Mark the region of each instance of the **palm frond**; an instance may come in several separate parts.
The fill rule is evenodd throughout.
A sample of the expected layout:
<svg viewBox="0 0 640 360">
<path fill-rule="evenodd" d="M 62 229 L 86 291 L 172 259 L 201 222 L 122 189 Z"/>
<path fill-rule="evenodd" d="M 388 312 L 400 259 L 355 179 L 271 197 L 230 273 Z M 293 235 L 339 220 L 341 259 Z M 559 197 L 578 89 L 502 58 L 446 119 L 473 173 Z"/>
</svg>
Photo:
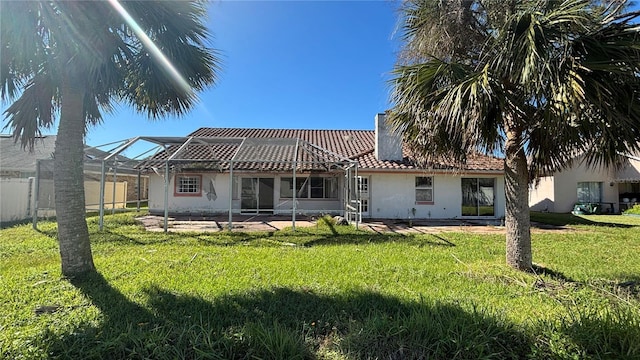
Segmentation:
<svg viewBox="0 0 640 360">
<path fill-rule="evenodd" d="M 50 78 L 43 74 L 40 74 L 29 81 L 19 98 L 5 110 L 4 115 L 7 122 L 4 128 L 11 128 L 15 141 L 20 141 L 22 147 L 32 149 L 34 145 L 36 136 L 41 135 L 41 128 L 49 128 L 53 125 L 54 113 L 57 109 L 57 103 L 51 100 L 57 98 L 56 90 Z"/>
</svg>

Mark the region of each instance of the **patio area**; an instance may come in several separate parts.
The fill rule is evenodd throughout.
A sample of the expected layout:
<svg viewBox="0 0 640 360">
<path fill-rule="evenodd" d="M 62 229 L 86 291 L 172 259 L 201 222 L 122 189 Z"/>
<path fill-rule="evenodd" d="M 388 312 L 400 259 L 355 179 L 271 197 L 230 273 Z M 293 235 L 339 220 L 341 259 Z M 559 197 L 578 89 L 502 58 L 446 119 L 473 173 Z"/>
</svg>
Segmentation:
<svg viewBox="0 0 640 360">
<path fill-rule="evenodd" d="M 425 234 L 434 234 L 446 232 L 460 232 L 486 234 L 503 234 L 505 230 L 501 220 L 464 220 L 460 219 L 428 220 L 421 219 L 412 221 L 391 219 L 363 219 L 359 226 L 360 229 L 382 234 L 393 233 L 410 235 Z M 168 232 L 213 232 L 228 231 L 228 217 L 224 215 L 212 216 L 184 216 L 168 217 Z M 291 216 L 266 215 L 233 215 L 233 232 L 248 232 L 263 231 L 270 232 L 279 231 L 292 226 Z M 148 215 L 137 218 L 145 227 L 147 231 L 163 232 L 164 216 Z M 566 226 L 555 226 L 532 223 L 532 233 L 541 232 L 576 231 Z M 295 227 L 312 227 L 317 225 L 318 218 L 314 216 L 299 216 L 296 220 Z"/>
</svg>

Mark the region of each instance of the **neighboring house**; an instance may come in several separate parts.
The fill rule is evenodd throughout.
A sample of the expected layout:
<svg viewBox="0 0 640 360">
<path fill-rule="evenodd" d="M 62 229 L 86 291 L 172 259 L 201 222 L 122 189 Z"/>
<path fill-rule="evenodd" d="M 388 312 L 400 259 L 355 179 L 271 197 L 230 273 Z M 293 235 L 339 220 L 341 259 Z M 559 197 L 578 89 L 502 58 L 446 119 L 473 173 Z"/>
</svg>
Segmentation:
<svg viewBox="0 0 640 360">
<path fill-rule="evenodd" d="M 355 211 L 364 218 L 423 219 L 466 218 L 483 218 L 492 219 L 504 217 L 505 201 L 503 159 L 480 155 L 473 156 L 462 169 L 445 164 L 435 164 L 428 168 L 419 168 L 403 149 L 401 138 L 386 127 L 383 114 L 377 114 L 375 130 L 312 130 L 288 129 L 201 128 L 184 138 L 167 138 L 161 141 L 174 141 L 171 146 L 163 143 L 167 150 L 155 155 L 143 166 L 150 170 L 149 208 L 152 213 L 164 213 L 166 205 L 169 214 L 256 213 L 283 214 L 346 214 Z M 166 165 L 172 170 L 169 175 Z"/>
<path fill-rule="evenodd" d="M 564 213 L 571 212 L 576 204 L 595 203 L 601 204 L 601 211 L 605 213 L 609 212 L 618 213 L 640 201 L 640 157 L 632 155 L 625 155 L 626 161 L 622 169 L 617 171 L 606 168 L 599 168 L 595 169 L 587 167 L 583 159 L 577 159 L 571 167 L 540 179 L 538 183 L 533 185 L 530 190 L 529 202 L 531 210 Z"/>
<path fill-rule="evenodd" d="M 15 142 L 11 135 L 0 135 L 0 222 L 9 222 L 20 221 L 32 216 L 36 205 L 36 190 L 38 200 L 37 204 L 39 216 L 54 216 L 55 200 L 53 188 L 53 155 L 55 146 L 56 136 L 50 135 L 36 137 L 33 150 L 23 149 L 20 144 Z M 130 169 L 121 169 L 116 173 L 115 182 L 112 171 L 106 179 L 105 192 L 105 207 L 124 207 L 126 201 L 137 201 L 137 190 L 138 172 Z M 101 165 L 100 158 L 111 153 L 87 146 L 85 150 L 85 198 L 87 209 L 95 209 L 99 204 L 101 172 Z M 148 177 L 141 177 L 143 197 L 147 193 Z M 121 162 L 129 159 L 119 156 L 117 160 Z M 38 163 L 40 167 L 38 174 L 37 169 Z"/>
<path fill-rule="evenodd" d="M 55 145 L 55 136 L 49 135 L 36 138 L 33 151 L 26 150 L 21 147 L 19 143 L 15 143 L 13 137 L 10 135 L 1 134 L 0 137 L 0 178 L 24 178 L 35 177 L 36 173 L 36 166 L 37 160 L 44 159 L 52 159 Z"/>
</svg>

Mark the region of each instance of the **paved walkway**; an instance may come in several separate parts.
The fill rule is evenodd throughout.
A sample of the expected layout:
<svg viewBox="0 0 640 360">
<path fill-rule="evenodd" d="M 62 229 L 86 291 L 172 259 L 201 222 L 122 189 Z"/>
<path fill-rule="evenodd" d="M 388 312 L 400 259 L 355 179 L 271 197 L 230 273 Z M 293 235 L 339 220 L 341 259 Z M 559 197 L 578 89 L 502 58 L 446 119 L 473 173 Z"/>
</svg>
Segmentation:
<svg viewBox="0 0 640 360">
<path fill-rule="evenodd" d="M 461 220 L 457 219 L 435 220 L 416 220 L 411 222 L 391 219 L 378 219 L 372 220 L 368 219 L 359 225 L 361 229 L 379 233 L 420 234 L 433 234 L 445 232 L 460 232 L 486 234 L 503 234 L 505 229 L 499 220 Z M 168 232 L 218 232 L 228 229 L 228 216 L 192 216 L 168 217 Z M 292 226 L 292 217 L 282 216 L 260 215 L 253 216 L 241 215 L 233 215 L 233 231 L 241 232 L 264 231 L 278 231 Z M 138 218 L 148 231 L 162 232 L 164 228 L 164 220 L 162 216 L 150 215 Z M 532 223 L 532 232 L 569 232 L 574 230 L 568 227 L 543 225 Z M 316 225 L 316 217 L 302 216 L 296 219 L 296 227 L 310 227 Z"/>
</svg>

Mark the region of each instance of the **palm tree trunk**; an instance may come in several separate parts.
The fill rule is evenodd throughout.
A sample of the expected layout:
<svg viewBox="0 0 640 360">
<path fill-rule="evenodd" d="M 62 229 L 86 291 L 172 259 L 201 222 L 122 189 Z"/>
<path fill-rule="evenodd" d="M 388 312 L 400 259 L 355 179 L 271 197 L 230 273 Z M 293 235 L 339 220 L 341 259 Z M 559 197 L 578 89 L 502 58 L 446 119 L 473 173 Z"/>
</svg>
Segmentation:
<svg viewBox="0 0 640 360">
<path fill-rule="evenodd" d="M 61 90 L 61 109 L 60 120 L 55 147 L 55 158 L 54 181 L 56 212 L 58 227 L 58 238 L 63 276 L 74 277 L 87 272 L 95 271 L 90 244 L 87 224 L 85 217 L 85 203 L 83 166 L 85 125 L 83 113 L 83 92 L 79 82 L 72 79 L 64 79 Z"/>
<path fill-rule="evenodd" d="M 530 214 L 528 202 L 528 192 L 529 180 L 526 155 L 524 150 L 522 138 L 522 130 L 506 125 L 505 130 L 506 135 L 505 154 L 505 177 L 506 217 L 505 221 L 506 233 L 506 258 L 507 264 L 519 270 L 530 271 L 532 267 L 532 256 L 530 226 Z"/>
</svg>

